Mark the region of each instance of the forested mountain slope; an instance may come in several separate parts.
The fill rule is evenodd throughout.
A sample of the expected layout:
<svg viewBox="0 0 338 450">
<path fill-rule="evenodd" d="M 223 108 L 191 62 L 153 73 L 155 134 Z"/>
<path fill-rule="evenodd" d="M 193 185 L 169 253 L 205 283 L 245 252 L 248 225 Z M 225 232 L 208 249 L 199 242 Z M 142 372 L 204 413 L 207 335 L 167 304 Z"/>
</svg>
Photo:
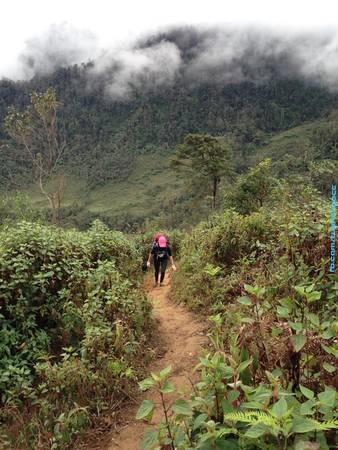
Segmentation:
<svg viewBox="0 0 338 450">
<path fill-rule="evenodd" d="M 336 106 L 337 95 L 322 87 L 294 78 L 282 78 L 277 75 L 266 82 L 216 83 L 211 82 L 191 83 L 183 76 L 178 75 L 172 85 L 143 90 L 135 88 L 132 97 L 125 99 L 112 99 L 106 91 L 104 80 L 99 78 L 89 84 L 92 63 L 60 68 L 50 75 L 36 76 L 27 82 L 0 81 L 0 123 L 3 124 L 9 105 L 23 107 L 29 102 L 29 95 L 33 90 L 42 91 L 51 85 L 55 88 L 62 105 L 60 119 L 66 137 L 67 147 L 64 164 L 64 170 L 68 180 L 65 193 L 65 217 L 77 218 L 75 222 L 85 227 L 94 216 L 103 215 L 109 222 L 117 224 L 122 216 L 132 222 L 139 221 L 166 208 L 166 204 L 178 197 L 179 185 L 169 167 L 170 153 L 187 133 L 209 133 L 213 135 L 233 135 L 236 141 L 235 165 L 238 172 L 247 168 L 260 152 L 261 148 L 269 144 L 272 136 L 306 123 L 311 137 L 321 122 L 310 122 L 326 117 Z M 36 205 L 43 205 L 39 196 L 31 186 L 31 174 L 26 156 L 22 151 L 6 145 L 9 141 L 2 125 L 0 134 L 2 145 L 0 156 L 0 184 L 3 190 L 27 190 Z M 294 137 L 282 133 L 279 141 L 287 140 L 292 143 Z M 274 156 L 278 158 L 278 148 L 274 148 Z M 299 151 L 291 148 L 287 153 Z"/>
</svg>

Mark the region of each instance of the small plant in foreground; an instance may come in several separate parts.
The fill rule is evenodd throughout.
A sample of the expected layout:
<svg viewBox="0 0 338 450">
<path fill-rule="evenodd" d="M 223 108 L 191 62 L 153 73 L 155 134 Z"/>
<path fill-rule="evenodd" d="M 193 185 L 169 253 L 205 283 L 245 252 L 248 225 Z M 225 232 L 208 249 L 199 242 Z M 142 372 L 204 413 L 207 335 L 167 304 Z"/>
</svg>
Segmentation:
<svg viewBox="0 0 338 450">
<path fill-rule="evenodd" d="M 303 385 L 296 393 L 283 388 L 279 379 L 281 372 L 266 373 L 269 384 L 260 383 L 256 386 L 244 383 L 243 375 L 252 362 L 250 359 L 241 361 L 241 353 L 234 338 L 229 355 L 219 350 L 202 357 L 196 369 L 201 370 L 201 379 L 194 386 L 189 400 L 180 398 L 173 402 L 169 402 L 166 396 L 174 392 L 175 388 L 170 379 L 171 367 L 169 367 L 139 383 L 142 390 L 156 388 L 161 399 L 164 419 L 157 427 L 145 433 L 141 446 L 142 450 L 189 450 L 193 449 L 206 450 L 228 449 L 239 450 L 284 450 L 288 449 L 299 450 L 328 450 L 331 434 L 338 428 L 337 409 L 337 394 L 335 388 L 329 387 L 317 394 Z M 155 403 L 145 399 L 137 414 L 137 419 L 151 421 L 155 410 Z M 219 318 L 212 318 L 216 325 L 220 325 Z M 213 338 L 214 343 L 218 343 L 217 339 Z"/>
</svg>

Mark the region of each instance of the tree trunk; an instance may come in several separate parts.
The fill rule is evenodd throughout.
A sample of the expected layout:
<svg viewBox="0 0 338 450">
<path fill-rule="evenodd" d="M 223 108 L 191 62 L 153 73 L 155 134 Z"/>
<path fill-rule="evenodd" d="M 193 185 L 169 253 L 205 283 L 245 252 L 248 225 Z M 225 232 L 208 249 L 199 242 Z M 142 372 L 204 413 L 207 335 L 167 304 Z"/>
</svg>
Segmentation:
<svg viewBox="0 0 338 450">
<path fill-rule="evenodd" d="M 218 185 L 220 181 L 220 177 L 218 176 L 214 176 L 213 179 L 213 210 L 217 209 L 216 208 L 216 202 L 218 187 Z"/>
<path fill-rule="evenodd" d="M 52 193 L 51 194 L 46 191 L 43 186 L 42 175 L 42 171 L 40 168 L 39 181 L 40 191 L 48 200 L 52 210 L 52 223 L 55 224 L 59 224 L 60 222 L 59 212 L 60 208 L 60 204 L 57 204 L 56 199 L 57 201 L 58 195 L 58 191 L 56 194 Z"/>
<path fill-rule="evenodd" d="M 51 200 L 52 214 L 52 223 L 55 225 L 59 224 L 59 211 L 57 203 L 57 195 L 54 193 L 53 192 L 50 196 Z"/>
</svg>

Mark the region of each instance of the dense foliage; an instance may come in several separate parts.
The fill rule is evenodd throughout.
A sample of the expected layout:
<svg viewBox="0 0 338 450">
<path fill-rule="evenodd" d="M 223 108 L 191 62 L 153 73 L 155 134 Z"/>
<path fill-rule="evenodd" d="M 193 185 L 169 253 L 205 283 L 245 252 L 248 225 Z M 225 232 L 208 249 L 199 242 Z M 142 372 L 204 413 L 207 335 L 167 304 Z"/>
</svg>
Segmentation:
<svg viewBox="0 0 338 450">
<path fill-rule="evenodd" d="M 330 206 L 309 187 L 292 187 L 280 184 L 271 196 L 267 205 L 247 215 L 242 215 L 233 209 L 211 217 L 193 230 L 182 243 L 180 271 L 173 276 L 172 297 L 204 315 L 211 314 L 210 336 L 212 350 L 200 359 L 201 379 L 194 387 L 190 401 L 179 399 L 173 404 L 165 400 L 166 395 L 174 392 L 169 368 L 139 383 L 142 390 L 157 386 L 165 414 L 165 420 L 159 428 L 146 434 L 142 444 L 144 449 L 164 448 L 209 450 L 214 449 L 333 449 L 337 427 L 337 380 L 336 371 L 337 351 L 335 310 L 338 293 L 338 276 L 329 272 L 329 228 Z M 155 406 L 152 402 L 144 401 L 137 414 L 140 419 L 151 419 Z M 237 198 L 239 210 L 241 198 Z"/>
<path fill-rule="evenodd" d="M 32 188 L 31 164 L 0 127 L 0 186 L 7 194 L 0 197 L 0 435 L 1 449 L 70 449 L 75 437 L 98 416 L 123 401 L 142 370 L 147 340 L 152 323 L 150 305 L 140 287 L 141 271 L 155 233 L 162 229 L 181 261 L 172 283 L 172 298 L 210 319 L 211 350 L 199 359 L 200 381 L 194 387 L 191 398 L 168 403 L 165 396 L 174 392 L 169 367 L 140 383 L 142 390 L 157 387 L 166 419 L 159 428 L 146 434 L 143 449 L 156 449 L 327 450 L 333 442 L 337 422 L 336 365 L 337 351 L 335 311 L 338 294 L 338 275 L 328 273 L 330 207 L 325 195 L 338 175 L 338 124 L 335 95 L 320 87 L 297 80 L 275 78 L 265 83 L 214 84 L 202 83 L 190 86 L 179 76 L 172 87 L 137 92 L 127 101 L 111 101 L 100 80 L 88 86 L 91 64 L 58 69 L 55 73 L 22 83 L 0 80 L 0 124 L 11 105 L 23 111 L 33 90 L 42 91 L 53 85 L 60 100 L 60 125 L 66 137 L 67 155 L 60 168 L 74 189 L 60 211 L 61 224 L 90 230 L 83 232 L 45 226 L 49 214 L 36 211 L 45 207 Z M 189 169 L 189 183 L 176 184 L 170 167 L 171 151 L 181 141 L 180 162 L 192 164 L 198 148 L 201 157 Z M 131 232 L 139 227 L 141 234 L 127 238 L 97 222 L 89 229 L 91 221 L 99 216 L 109 225 Z M 138 419 L 150 419 L 156 406 L 146 399 L 139 408 Z M 14 189 L 28 189 L 35 202 L 34 209 L 24 194 L 12 194 Z M 203 218 L 208 217 L 186 234 L 174 227 L 187 227 Z M 234 156 L 229 160 L 224 137 L 228 137 Z M 236 178 L 226 183 L 230 167 L 235 169 Z M 212 203 L 220 212 L 209 216 Z M 211 170 L 205 172 L 208 151 Z M 94 207 L 86 202 L 94 193 Z"/>
<path fill-rule="evenodd" d="M 134 245 L 119 232 L 111 232 L 97 221 L 87 233 L 65 230 L 24 222 L 15 226 L 5 226 L 0 232 L 0 389 L 1 448 L 68 448 L 74 435 L 90 422 L 91 416 L 112 407 L 118 398 L 123 398 L 128 390 L 128 383 L 135 378 L 140 367 L 136 362 L 143 354 L 150 321 L 150 305 L 139 288 L 140 274 L 140 256 Z"/>
</svg>

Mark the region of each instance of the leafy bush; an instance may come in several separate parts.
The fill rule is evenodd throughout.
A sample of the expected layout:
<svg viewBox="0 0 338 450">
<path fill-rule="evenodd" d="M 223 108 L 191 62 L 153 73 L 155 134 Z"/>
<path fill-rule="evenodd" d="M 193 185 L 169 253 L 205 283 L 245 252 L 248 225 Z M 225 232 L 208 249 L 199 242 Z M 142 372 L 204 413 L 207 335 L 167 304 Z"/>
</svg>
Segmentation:
<svg viewBox="0 0 338 450">
<path fill-rule="evenodd" d="M 256 210 L 264 204 L 270 196 L 271 192 L 276 185 L 277 181 L 271 174 L 271 159 L 267 159 L 260 162 L 257 166 L 253 167 L 245 174 L 238 177 L 232 189 L 226 193 L 225 201 L 228 206 L 236 208 L 240 212 L 245 214 Z"/>
<path fill-rule="evenodd" d="M 287 293 L 292 283 L 284 271 L 292 271 L 295 282 L 304 280 L 305 273 L 309 273 L 306 277 L 319 275 L 323 269 L 327 275 L 329 251 L 329 236 L 328 229 L 330 210 L 330 205 L 308 188 L 295 195 L 291 195 L 287 186 L 281 185 L 275 193 L 277 199 L 267 207 L 245 216 L 229 209 L 222 214 L 211 216 L 208 221 L 203 222 L 193 229 L 181 243 L 181 271 L 175 274 L 173 295 L 194 308 L 209 306 L 217 307 L 217 289 L 222 286 L 222 304 L 234 300 L 242 290 L 245 282 L 255 282 L 273 287 L 279 286 L 280 293 Z"/>
<path fill-rule="evenodd" d="M 150 321 L 150 305 L 139 288 L 140 274 L 140 257 L 134 245 L 120 233 L 108 231 L 99 221 L 86 233 L 23 222 L 13 228 L 7 227 L 0 231 L 0 302 L 1 306 L 0 363 L 1 416 L 3 423 L 1 431 L 5 447 L 29 448 L 37 444 L 38 435 L 45 448 L 68 448 L 74 434 L 89 423 L 91 415 L 112 406 L 118 396 L 122 395 L 128 381 L 136 377 L 136 359 L 143 354 Z M 25 425 L 19 429 L 15 426 L 21 420 Z"/>
<path fill-rule="evenodd" d="M 326 385 L 335 385 L 335 368 L 337 353 L 337 344 L 334 340 L 338 323 L 334 320 L 338 293 L 337 276 L 329 273 L 329 241 L 330 205 L 309 188 L 305 188 L 292 197 L 287 186 L 280 185 L 277 202 L 245 217 L 229 209 L 223 215 L 216 215 L 198 226 L 184 239 L 181 249 L 180 272 L 174 274 L 172 294 L 174 300 L 185 302 L 189 307 L 203 313 L 210 312 L 218 315 L 222 323 L 218 331 L 219 348 L 228 348 L 232 335 L 239 335 L 241 349 L 254 361 L 251 371 L 251 377 L 258 381 L 266 382 L 266 372 L 278 367 L 282 368 L 284 384 L 291 383 L 293 389 L 297 389 L 301 383 L 317 392 Z"/>
<path fill-rule="evenodd" d="M 268 450 L 272 449 L 285 450 L 309 450 L 314 449 L 329 450 L 329 443 L 334 443 L 334 433 L 338 426 L 336 390 L 328 387 L 317 394 L 303 386 L 295 393 L 279 385 L 279 377 L 269 372 L 269 384 L 253 386 L 244 383 L 246 369 L 252 364 L 251 360 L 240 361 L 236 348 L 232 348 L 231 355 L 226 355 L 222 352 L 211 353 L 201 358 L 198 367 L 202 373 L 200 381 L 195 384 L 190 400 L 179 398 L 174 402 L 169 402 L 167 396 L 176 390 L 170 378 L 171 367 L 164 368 L 159 374 L 154 374 L 140 383 L 140 389 L 145 390 L 155 387 L 161 400 L 164 419 L 157 428 L 147 430 L 141 444 L 142 450 L 154 450 L 160 448 L 183 450 L 189 449 L 212 450 Z M 156 407 L 152 401 L 144 400 L 137 413 L 137 419 L 151 421 Z"/>
</svg>

